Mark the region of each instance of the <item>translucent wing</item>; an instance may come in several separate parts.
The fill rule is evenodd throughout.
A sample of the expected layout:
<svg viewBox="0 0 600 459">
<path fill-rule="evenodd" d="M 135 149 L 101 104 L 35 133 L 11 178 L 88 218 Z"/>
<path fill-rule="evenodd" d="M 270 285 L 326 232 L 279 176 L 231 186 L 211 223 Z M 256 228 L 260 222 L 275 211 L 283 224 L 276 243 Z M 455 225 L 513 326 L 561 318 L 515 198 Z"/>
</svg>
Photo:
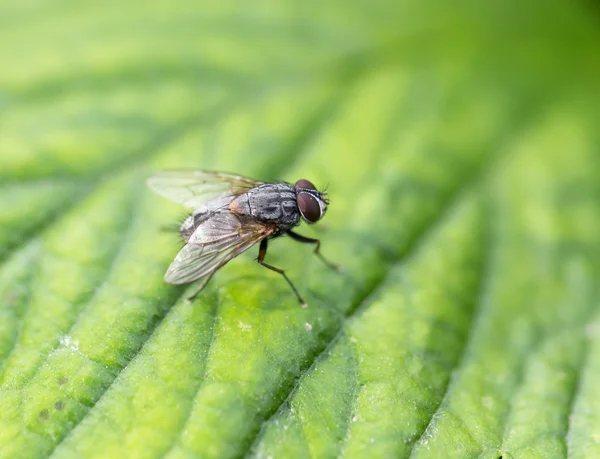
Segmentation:
<svg viewBox="0 0 600 459">
<path fill-rule="evenodd" d="M 272 233 L 273 229 L 259 222 L 248 220 L 242 220 L 237 216 L 226 211 L 212 213 L 209 218 L 204 219 L 196 228 L 186 244 L 177 255 L 165 274 L 165 280 L 172 284 L 185 284 L 201 278 L 213 272 Z"/>
<path fill-rule="evenodd" d="M 147 179 L 148 186 L 156 193 L 192 209 L 203 207 L 208 201 L 229 196 L 236 196 L 263 183 L 249 178 L 225 173 L 204 171 L 163 171 Z"/>
</svg>

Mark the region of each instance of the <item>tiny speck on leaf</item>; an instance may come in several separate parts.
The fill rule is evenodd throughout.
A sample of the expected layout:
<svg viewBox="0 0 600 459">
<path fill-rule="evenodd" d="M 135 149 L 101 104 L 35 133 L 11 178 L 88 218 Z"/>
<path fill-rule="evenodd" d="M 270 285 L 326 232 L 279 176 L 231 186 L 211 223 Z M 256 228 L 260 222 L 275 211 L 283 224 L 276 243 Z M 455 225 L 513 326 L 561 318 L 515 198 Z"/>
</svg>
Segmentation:
<svg viewBox="0 0 600 459">
<path fill-rule="evenodd" d="M 239 321 L 238 325 L 240 329 L 244 332 L 248 332 L 252 329 L 252 325 L 243 323 L 244 322 Z"/>
<path fill-rule="evenodd" d="M 67 383 L 68 382 L 68 378 L 63 376 L 64 377 L 59 378 L 58 381 L 58 385 L 61 386 Z"/>
<path fill-rule="evenodd" d="M 305 327 L 306 331 L 311 331 L 313 327 L 312 326 L 310 323 L 305 323 Z"/>
<path fill-rule="evenodd" d="M 74 340 L 68 335 L 67 335 L 60 337 L 59 341 L 61 345 L 69 348 L 74 351 L 78 351 L 79 347 L 79 340 Z"/>
<path fill-rule="evenodd" d="M 60 401 L 58 402 L 56 402 L 55 405 L 56 410 L 60 411 L 64 409 L 64 402 Z"/>
<path fill-rule="evenodd" d="M 39 417 L 44 420 L 48 420 L 50 416 L 49 415 L 49 411 L 46 409 L 45 409 L 40 412 Z"/>
</svg>

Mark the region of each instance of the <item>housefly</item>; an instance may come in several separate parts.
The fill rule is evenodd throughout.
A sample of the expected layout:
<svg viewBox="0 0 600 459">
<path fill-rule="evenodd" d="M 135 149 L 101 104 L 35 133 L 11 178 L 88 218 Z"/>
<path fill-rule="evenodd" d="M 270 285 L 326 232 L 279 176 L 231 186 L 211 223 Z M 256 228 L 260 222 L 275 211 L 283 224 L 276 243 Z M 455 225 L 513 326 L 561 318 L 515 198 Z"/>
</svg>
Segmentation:
<svg viewBox="0 0 600 459">
<path fill-rule="evenodd" d="M 310 224 L 315 223 L 323 217 L 329 204 L 325 191 L 318 191 L 309 180 L 298 180 L 294 185 L 284 182 L 263 182 L 240 176 L 217 172 L 199 171 L 165 171 L 150 177 L 147 182 L 149 187 L 158 194 L 183 205 L 193 211 L 185 220 L 179 230 L 185 245 L 177 255 L 164 276 L 166 282 L 173 284 L 184 284 L 203 279 L 198 291 L 191 297 L 190 301 L 198 295 L 218 269 L 254 245 L 260 243 L 257 261 L 263 266 L 283 276 L 304 308 L 306 304 L 296 288 L 283 270 L 265 262 L 268 241 L 284 234 L 299 242 L 315 245 L 314 253 L 329 267 L 339 270 L 338 266 L 331 263 L 320 254 L 320 241 L 297 234 L 291 230 L 303 220 Z"/>
</svg>

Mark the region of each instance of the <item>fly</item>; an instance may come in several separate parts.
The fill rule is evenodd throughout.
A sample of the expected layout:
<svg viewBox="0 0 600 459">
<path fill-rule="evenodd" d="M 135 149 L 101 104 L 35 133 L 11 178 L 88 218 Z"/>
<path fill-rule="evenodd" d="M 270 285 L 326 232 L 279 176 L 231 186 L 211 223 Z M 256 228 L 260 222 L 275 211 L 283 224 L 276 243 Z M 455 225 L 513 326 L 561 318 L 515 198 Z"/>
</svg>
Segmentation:
<svg viewBox="0 0 600 459">
<path fill-rule="evenodd" d="M 286 234 L 296 241 L 315 245 L 314 253 L 330 268 L 340 270 L 339 266 L 328 261 L 320 252 L 320 240 L 306 237 L 291 230 L 303 220 L 310 224 L 315 223 L 323 217 L 329 204 L 325 191 L 318 191 L 309 180 L 298 180 L 294 185 L 284 182 L 267 183 L 240 176 L 217 172 L 199 171 L 165 171 L 150 177 L 147 182 L 149 187 L 158 194 L 183 205 L 193 211 L 180 226 L 180 233 L 185 244 L 169 267 L 164 277 L 166 282 L 173 284 L 184 284 L 203 279 L 197 291 L 189 300 L 193 300 L 202 290 L 216 271 L 228 262 L 256 244 L 260 243 L 257 261 L 263 266 L 283 276 L 304 308 L 305 302 L 294 285 L 283 270 L 265 262 L 269 240 Z"/>
</svg>

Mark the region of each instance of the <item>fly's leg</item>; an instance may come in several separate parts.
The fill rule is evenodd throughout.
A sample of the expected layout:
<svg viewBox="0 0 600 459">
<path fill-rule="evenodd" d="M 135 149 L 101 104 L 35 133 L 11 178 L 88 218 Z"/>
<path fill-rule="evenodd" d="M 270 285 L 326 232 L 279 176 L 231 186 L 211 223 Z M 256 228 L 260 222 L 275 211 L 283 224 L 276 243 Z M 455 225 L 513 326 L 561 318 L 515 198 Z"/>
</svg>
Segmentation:
<svg viewBox="0 0 600 459">
<path fill-rule="evenodd" d="M 264 262 L 267 251 L 268 239 L 263 239 L 260 244 L 259 253 L 257 260 L 259 264 L 269 269 L 282 275 L 285 279 L 293 291 L 299 301 L 302 308 L 306 308 L 307 304 L 300 295 L 298 291 L 282 269 L 277 268 Z"/>
<path fill-rule="evenodd" d="M 196 292 L 191 296 L 186 299 L 186 303 L 191 303 L 202 291 L 206 286 L 212 277 L 214 275 L 215 271 L 213 271 L 204 278 L 201 283 Z"/>
<path fill-rule="evenodd" d="M 339 272 L 342 271 L 342 267 L 339 265 L 331 262 L 324 257 L 320 252 L 320 248 L 321 244 L 320 240 L 306 237 L 298 234 L 290 230 L 286 232 L 291 238 L 299 242 L 303 243 L 307 243 L 316 244 L 314 252 L 321 260 L 326 266 Z"/>
<path fill-rule="evenodd" d="M 171 225 L 162 225 L 160 226 L 160 230 L 161 232 L 178 233 L 180 232 L 180 226 L 182 225 L 173 224 Z"/>
</svg>

